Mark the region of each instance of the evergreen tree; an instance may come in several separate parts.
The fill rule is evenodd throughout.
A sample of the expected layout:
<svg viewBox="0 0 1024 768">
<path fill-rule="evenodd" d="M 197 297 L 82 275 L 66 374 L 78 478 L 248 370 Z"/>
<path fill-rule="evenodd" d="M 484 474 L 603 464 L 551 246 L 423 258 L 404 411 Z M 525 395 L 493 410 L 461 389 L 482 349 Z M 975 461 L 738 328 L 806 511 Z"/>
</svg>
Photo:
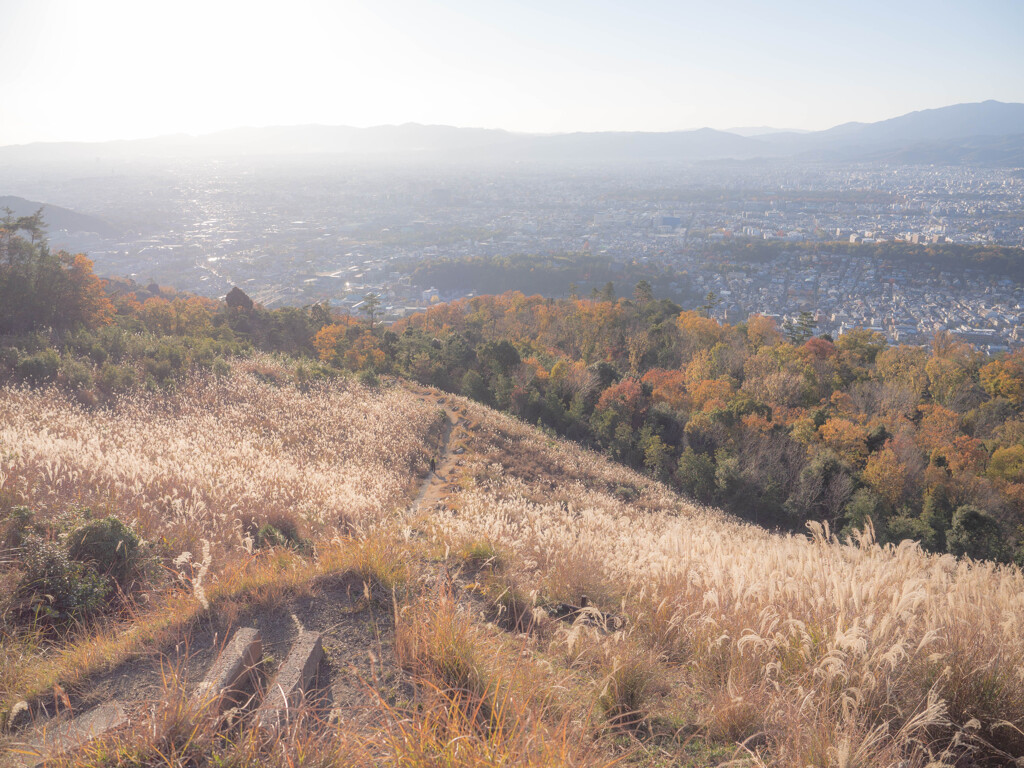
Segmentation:
<svg viewBox="0 0 1024 768">
<path fill-rule="evenodd" d="M 801 345 L 813 337 L 816 324 L 812 313 L 808 311 L 801 311 L 795 323 L 788 319 L 783 325 L 783 330 L 786 337 L 789 341 L 796 345 Z"/>
</svg>

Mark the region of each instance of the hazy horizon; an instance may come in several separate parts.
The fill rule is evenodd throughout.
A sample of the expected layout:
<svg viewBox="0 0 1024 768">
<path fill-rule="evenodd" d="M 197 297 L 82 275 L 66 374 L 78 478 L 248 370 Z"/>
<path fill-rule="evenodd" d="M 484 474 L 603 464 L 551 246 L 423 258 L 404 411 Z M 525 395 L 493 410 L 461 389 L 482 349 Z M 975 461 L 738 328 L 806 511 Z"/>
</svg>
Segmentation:
<svg viewBox="0 0 1024 768">
<path fill-rule="evenodd" d="M 0 146 L 16 146 L 37 143 L 98 143 L 141 140 L 153 140 L 183 136 L 197 138 L 235 131 L 286 128 L 308 128 L 312 127 L 347 128 L 362 130 L 407 126 L 438 127 L 471 130 L 495 130 L 526 136 L 563 135 L 575 133 L 628 132 L 647 133 L 662 133 L 685 132 L 709 129 L 744 137 L 755 138 L 773 133 L 793 132 L 798 133 L 810 133 L 816 130 L 826 130 L 843 124 L 826 126 L 822 129 L 808 129 L 785 126 L 754 125 L 722 127 L 703 125 L 661 130 L 653 129 L 605 129 L 553 131 L 517 131 L 500 126 L 458 125 L 447 123 L 424 123 L 410 120 L 398 123 L 368 124 L 289 123 L 234 125 L 207 131 L 183 131 L 128 137 L 115 137 L 107 139 L 44 139 L 25 142 L 16 142 Z M 902 116 L 909 113 L 905 112 L 878 118 L 874 121 L 853 119 L 847 123 L 865 123 L 881 121 Z M 913 111 L 926 111 L 956 105 L 944 104 Z"/>
<path fill-rule="evenodd" d="M 695 131 L 709 128 L 713 130 L 745 137 L 755 138 L 777 132 L 809 133 L 819 129 L 806 129 L 782 126 L 757 125 L 721 127 L 704 125 L 662 130 L 640 129 L 605 129 L 553 131 L 548 132 L 534 131 L 517 131 L 500 126 L 458 125 L 447 123 L 423 123 L 416 121 L 406 121 L 399 123 L 370 124 L 366 125 L 317 123 L 281 123 L 257 125 L 235 125 L 208 131 L 179 131 L 128 137 L 116 137 L 105 139 L 43 139 L 5 144 L 0 143 L 0 147 L 9 146 L 20 146 L 37 143 L 99 143 L 125 141 L 168 139 L 181 136 L 198 138 L 236 131 L 288 128 L 349 128 L 361 130 L 407 126 L 436 127 L 472 130 L 487 130 L 504 131 L 525 136 L 562 135 L 578 133 L 625 132 L 652 133 L 666 133 Z M 902 116 L 907 112 L 877 118 L 881 121 Z M 954 105 L 937 105 L 914 111 L 925 111 Z M 872 121 L 862 120 L 850 120 L 854 123 L 867 123 Z M 821 130 L 837 127 L 830 125 Z"/>
<path fill-rule="evenodd" d="M 329 3 L 325 0 L 296 0 L 284 14 L 274 3 L 184 2 L 169 6 L 106 0 L 85 4 L 64 0 L 8 0 L 0 27 L 0 83 L 7 95 L 0 109 L 0 145 L 50 141 L 99 141 L 214 132 L 243 126 L 326 125 L 369 126 L 414 123 L 502 129 L 522 133 L 566 133 L 580 131 L 662 131 L 758 126 L 815 131 L 852 121 L 872 122 L 923 109 L 989 100 L 1024 103 L 1024 55 L 1015 38 L 1024 21 L 1024 6 L 994 0 L 963 6 L 920 2 L 804 5 L 791 0 L 768 7 L 751 1 L 707 5 L 650 1 L 626 8 L 612 2 L 544 4 L 536 0 L 481 5 L 462 0 Z"/>
</svg>

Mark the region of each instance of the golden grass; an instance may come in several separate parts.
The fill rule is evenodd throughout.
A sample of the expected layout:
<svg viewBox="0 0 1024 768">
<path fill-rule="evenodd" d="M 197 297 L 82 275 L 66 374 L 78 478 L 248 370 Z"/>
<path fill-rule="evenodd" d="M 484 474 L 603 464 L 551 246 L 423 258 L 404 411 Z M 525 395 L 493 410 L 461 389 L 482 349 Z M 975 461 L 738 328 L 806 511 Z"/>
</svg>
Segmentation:
<svg viewBox="0 0 1024 768">
<path fill-rule="evenodd" d="M 631 621 L 623 636 L 655 655 L 691 705 L 693 721 L 715 739 L 765 741 L 774 765 L 877 765 L 899 756 L 908 766 L 925 765 L 953 743 L 992 756 L 1024 753 L 1020 728 L 1024 721 L 1024 578 L 1018 568 L 925 554 L 917 545 L 877 546 L 867 533 L 857 542 L 839 542 L 820 526 L 808 536 L 776 536 L 687 502 L 648 480 L 559 441 L 555 443 L 511 419 L 468 407 L 485 426 L 475 443 L 480 455 L 467 472 L 475 481 L 453 501 L 459 515 L 437 517 L 438 529 L 457 548 L 481 541 L 517 556 L 506 565 L 505 579 L 542 600 L 576 600 L 584 593 L 606 611 L 622 611 Z M 496 448 L 489 434 L 502 434 L 505 447 L 513 440 L 521 464 L 494 466 L 494 457 L 508 455 L 508 447 Z M 623 503 L 612 490 L 616 484 L 637 488 L 637 503 Z M 570 478 L 552 487 L 550 478 Z"/>
<path fill-rule="evenodd" d="M 160 767 L 185 765 L 200 768 L 223 765 L 292 768 L 298 765 L 343 768 L 437 768 L 502 768 L 510 765 L 531 768 L 610 768 L 621 761 L 600 756 L 595 750 L 579 743 L 568 722 L 550 728 L 535 720 L 517 720 L 512 728 L 498 728 L 482 736 L 476 721 L 459 697 L 437 693 L 429 704 L 412 709 L 397 709 L 379 701 L 375 705 L 379 728 L 357 730 L 325 720 L 308 711 L 299 713 L 290 727 L 273 735 L 244 727 L 224 732 L 213 727 L 212 720 L 195 711 L 181 689 L 171 687 L 149 716 L 130 731 L 94 741 L 81 750 L 48 763 L 69 768 L 104 768 L 116 766 Z"/>
<path fill-rule="evenodd" d="M 415 600 L 398 611 L 396 650 L 399 659 L 418 680 L 416 699 L 407 706 L 390 705 L 369 688 L 367 694 L 373 728 L 328 719 L 324 712 L 308 708 L 295 713 L 291 725 L 276 733 L 259 732 L 244 719 L 227 726 L 194 707 L 174 670 L 165 674 L 165 692 L 132 727 L 89 744 L 52 764 L 79 768 L 121 765 L 152 766 L 292 766 L 297 765 L 426 767 L 481 768 L 504 766 L 607 768 L 618 763 L 585 731 L 578 716 L 552 714 L 541 697 L 549 695 L 536 685 L 542 674 L 511 659 L 500 638 L 488 637 L 453 596 L 434 592 L 429 600 Z M 348 569 L 363 556 L 357 548 L 349 553 L 336 549 L 326 561 L 344 564 Z M 246 583 L 264 584 L 262 567 L 259 579 L 250 571 Z"/>
<path fill-rule="evenodd" d="M 84 506 L 99 514 L 115 514 L 141 534 L 189 593 L 164 589 L 166 582 L 143 588 L 125 614 L 79 628 L 62 641 L 45 632 L 13 627 L 0 637 L 0 703 L 38 696 L 57 684 L 74 685 L 132 654 L 159 645 L 211 605 L 231 615 L 248 603 L 280 599 L 283 589 L 294 588 L 328 569 L 354 568 L 386 595 L 409 579 L 410 561 L 392 523 L 406 506 L 409 478 L 424 468 L 429 452 L 425 445 L 435 429 L 435 409 L 397 386 L 372 392 L 355 383 L 339 381 L 301 391 L 290 385 L 274 386 L 251 374 L 250 369 L 286 371 L 268 357 L 236 364 L 231 378 L 195 377 L 171 395 L 140 394 L 108 408 L 88 410 L 54 390 L 0 389 L 0 516 L 12 505 L 27 504 L 43 522 Z M 253 530 L 246 522 L 293 520 L 315 538 L 318 566 L 279 549 L 253 556 Z M 17 557 L 8 561 L 7 581 L 17 578 Z"/>
<path fill-rule="evenodd" d="M 372 585 L 369 596 L 397 603 L 395 647 L 399 662 L 419 682 L 415 706 L 408 709 L 378 702 L 380 728 L 360 733 L 310 718 L 270 747 L 244 731 L 219 740 L 198 733 L 185 754 L 134 735 L 139 764 L 175 763 L 386 765 L 593 765 L 622 730 L 647 738 L 642 754 L 652 754 L 663 723 L 712 744 L 730 744 L 747 765 L 923 766 L 973 758 L 997 761 L 1024 753 L 1024 581 L 1020 569 L 926 554 L 913 544 L 879 547 L 867 532 L 857 541 L 841 542 L 819 527 L 806 536 L 777 536 L 692 504 L 656 483 L 513 420 L 454 397 L 472 425 L 447 509 L 405 520 L 401 514 L 437 425 L 434 407 L 395 387 L 376 394 L 344 383 L 306 393 L 259 383 L 238 368 L 230 381 L 196 380 L 166 400 L 142 397 L 107 411 L 85 411 L 53 393 L 0 392 L 0 488 L 50 515 L 78 503 L 114 509 L 172 554 L 187 548 L 194 563 L 208 563 L 199 588 L 158 599 L 123 623 L 102 628 L 62 649 L 45 648 L 31 633 L 3 646 L 0 693 L 5 699 L 80 681 L 143 647 L 158 645 L 204 612 L 200 597 L 227 619 L 259 606 L 271 607 L 325 574 L 352 570 Z M 242 514 L 263 520 L 296 515 L 315 540 L 310 557 L 283 548 L 250 554 Z M 600 610 L 627 620 L 619 631 L 551 620 L 538 607 L 560 601 L 577 604 L 584 594 Z M 169 710 L 168 719 L 188 724 L 191 716 Z M 95 751 L 92 764 L 112 764 Z"/>
<path fill-rule="evenodd" d="M 417 721 L 417 752 L 425 746 L 433 754 L 445 754 L 440 745 L 466 743 L 462 748 L 473 756 L 470 765 L 568 765 L 611 764 L 606 746 L 599 743 L 600 727 L 594 729 L 594 703 L 586 688 L 579 688 L 570 671 L 556 669 L 532 653 L 533 643 L 503 634 L 474 620 L 472 603 L 461 599 L 439 586 L 427 595 L 403 605 L 396 617 L 395 653 L 398 660 L 418 683 L 418 706 L 428 713 L 427 719 Z"/>
<path fill-rule="evenodd" d="M 320 539 L 342 530 L 366 530 L 405 506 L 410 476 L 424 468 L 435 410 L 398 386 L 374 392 L 347 380 L 323 384 L 301 391 L 292 385 L 274 386 L 248 373 L 249 366 L 276 369 L 270 358 L 236 365 L 231 378 L 195 377 L 171 394 L 141 394 L 121 400 L 111 408 L 87 410 L 55 390 L 0 389 L 0 490 L 11 503 L 28 505 L 44 518 L 78 506 L 113 514 L 134 525 L 142 536 L 174 555 L 187 551 L 194 563 L 202 560 L 203 540 L 210 542 L 214 572 L 231 556 L 254 546 L 250 521 L 293 520 Z"/>
<path fill-rule="evenodd" d="M 157 647 L 163 647 L 195 618 L 200 608 L 190 595 L 169 596 L 158 608 L 135 616 L 131 619 L 98 624 L 88 633 L 66 645 L 54 646 L 47 638 L 36 632 L 28 632 L 5 638 L 0 659 L 0 711 L 5 711 L 20 699 L 33 700 L 52 691 L 56 686 L 70 688 L 132 655 Z"/>
</svg>

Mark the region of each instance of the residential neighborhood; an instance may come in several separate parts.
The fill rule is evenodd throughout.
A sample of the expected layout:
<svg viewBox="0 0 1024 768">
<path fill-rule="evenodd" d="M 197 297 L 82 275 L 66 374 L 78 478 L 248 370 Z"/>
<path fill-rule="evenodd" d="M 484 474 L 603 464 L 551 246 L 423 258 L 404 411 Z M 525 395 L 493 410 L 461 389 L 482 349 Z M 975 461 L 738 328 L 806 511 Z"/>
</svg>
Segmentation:
<svg viewBox="0 0 1024 768">
<path fill-rule="evenodd" d="M 251 161 L 197 162 L 106 182 L 101 196 L 87 178 L 55 189 L 38 180 L 32 194 L 120 224 L 124 234 L 117 238 L 70 232 L 51 233 L 54 244 L 88 252 L 100 273 L 217 297 L 236 284 L 267 307 L 325 302 L 341 311 L 357 312 L 367 292 L 381 296 L 385 319 L 399 317 L 434 303 L 480 293 L 479 286 L 417 284 L 413 272 L 425 263 L 531 255 L 606 259 L 625 278 L 628 267 L 650 267 L 668 278 L 654 286 L 657 294 L 691 308 L 712 291 L 721 301 L 715 311 L 735 322 L 755 313 L 790 318 L 805 310 L 814 313 L 819 331 L 837 334 L 851 327 L 875 327 L 894 342 L 926 341 L 938 330 L 949 330 L 993 352 L 1021 342 L 1021 285 L 1016 277 L 964 264 L 950 270 L 878 259 L 870 246 L 885 244 L 1024 247 L 1024 178 L 1019 170 L 970 166 L 776 164 L 768 163 L 643 166 L 613 172 L 606 169 L 410 167 L 293 164 Z M 550 295 L 566 295 L 566 287 L 551 286 Z M 748 256 L 769 246 L 767 259 Z"/>
</svg>

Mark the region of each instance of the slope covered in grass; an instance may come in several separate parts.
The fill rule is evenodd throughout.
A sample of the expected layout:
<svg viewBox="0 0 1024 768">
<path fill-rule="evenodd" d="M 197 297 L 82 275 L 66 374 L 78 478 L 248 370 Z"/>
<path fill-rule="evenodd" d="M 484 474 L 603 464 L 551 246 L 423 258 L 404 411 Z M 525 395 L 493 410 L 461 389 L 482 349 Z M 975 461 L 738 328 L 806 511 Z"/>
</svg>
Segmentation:
<svg viewBox="0 0 1024 768">
<path fill-rule="evenodd" d="M 366 718 L 347 711 L 305 718 L 270 744 L 240 724 L 226 738 L 186 710 L 139 707 L 137 727 L 74 758 L 81 764 L 158 764 L 454 765 L 701 765 L 730 759 L 749 765 L 834 766 L 1004 764 L 1024 751 L 1024 579 L 1017 568 L 926 554 L 913 544 L 877 547 L 866 532 L 857 542 L 840 542 L 820 527 L 807 536 L 775 535 L 694 504 L 653 480 L 471 401 L 398 383 L 371 390 L 345 380 L 300 388 L 285 366 L 264 359 L 235 364 L 229 378 L 193 377 L 172 394 L 134 396 L 108 408 L 84 408 L 51 391 L 0 391 L 0 501 L 9 551 L 2 575 L 13 594 L 26 569 L 18 554 L 37 536 L 63 543 L 87 506 L 93 516 L 116 515 L 141 536 L 140 561 L 117 611 L 103 624 L 83 620 L 55 634 L 18 624 L 6 606 L 0 668 L 4 705 L 88 690 L 92 677 L 134 655 L 157 659 L 190 631 L 225 632 L 236 622 L 315 615 L 339 578 L 365 586 L 344 599 L 377 611 L 377 645 L 346 650 L 400 670 L 404 681 L 384 691 L 370 675 L 361 680 Z M 209 566 L 181 577 L 183 551 Z M 184 723 L 195 729 L 186 744 L 173 741 Z M 345 631 L 343 611 L 331 619 L 330 631 Z M 185 693 L 169 684 L 165 697 L 172 704 Z"/>
<path fill-rule="evenodd" d="M 819 526 L 809 536 L 775 535 L 688 502 L 655 483 L 513 420 L 467 403 L 470 415 L 484 425 L 472 438 L 474 459 L 464 467 L 463 490 L 449 498 L 450 510 L 436 518 L 444 537 L 468 543 L 483 541 L 497 553 L 499 586 L 535 604 L 578 601 L 584 593 L 604 611 L 625 614 L 627 630 L 589 638 L 622 669 L 638 663 L 651 676 L 649 688 L 666 694 L 643 702 L 651 711 L 696 724 L 719 739 L 767 743 L 772 765 L 879 765 L 904 759 L 924 765 L 955 742 L 986 742 L 980 753 L 1019 756 L 1024 747 L 1024 582 L 1019 569 L 925 554 L 916 544 L 877 547 L 867 531 L 858 541 L 840 542 Z M 537 641 L 540 651 L 580 656 L 581 636 L 565 632 Z"/>
<path fill-rule="evenodd" d="M 0 395 L 0 492 L 44 517 L 84 506 L 101 515 L 109 511 L 131 522 L 145 539 L 163 541 L 170 550 L 195 550 L 203 538 L 211 543 L 218 558 L 252 546 L 252 535 L 263 522 L 294 526 L 310 535 L 331 535 L 350 526 L 365 528 L 402 504 L 412 476 L 426 466 L 428 434 L 437 414 L 399 387 L 374 392 L 353 382 L 315 385 L 303 391 L 290 382 L 287 368 L 260 360 L 237 365 L 230 377 L 198 376 L 170 395 L 141 393 L 120 399 L 112 408 L 85 409 L 53 390 L 6 389 Z"/>
</svg>

